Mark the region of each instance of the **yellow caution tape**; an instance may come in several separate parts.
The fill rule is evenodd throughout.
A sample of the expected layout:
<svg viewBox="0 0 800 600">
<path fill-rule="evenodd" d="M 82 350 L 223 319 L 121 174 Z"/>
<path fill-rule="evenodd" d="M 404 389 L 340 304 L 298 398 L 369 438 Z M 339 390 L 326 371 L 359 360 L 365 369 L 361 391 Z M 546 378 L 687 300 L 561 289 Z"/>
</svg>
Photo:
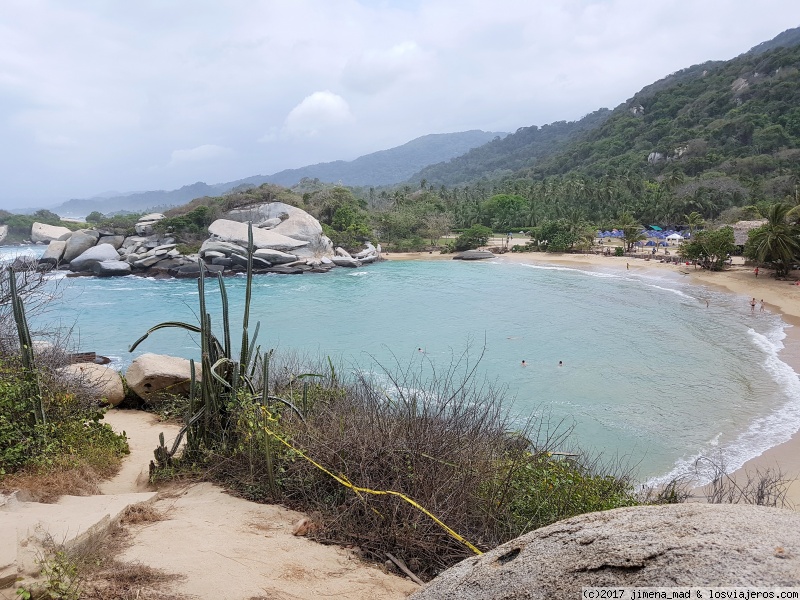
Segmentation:
<svg viewBox="0 0 800 600">
<path fill-rule="evenodd" d="M 352 483 L 343 475 L 337 475 L 324 467 L 309 457 L 303 452 L 292 445 L 267 427 L 263 427 L 265 432 L 298 454 L 303 458 L 344 486 L 349 488 L 357 494 L 364 493 L 375 495 L 390 495 L 399 497 L 429 517 L 452 537 L 467 547 L 477 555 L 483 554 L 480 550 L 449 527 L 429 511 L 412 499 L 401 493 L 389 490 L 374 490 L 357 486 Z"/>
</svg>

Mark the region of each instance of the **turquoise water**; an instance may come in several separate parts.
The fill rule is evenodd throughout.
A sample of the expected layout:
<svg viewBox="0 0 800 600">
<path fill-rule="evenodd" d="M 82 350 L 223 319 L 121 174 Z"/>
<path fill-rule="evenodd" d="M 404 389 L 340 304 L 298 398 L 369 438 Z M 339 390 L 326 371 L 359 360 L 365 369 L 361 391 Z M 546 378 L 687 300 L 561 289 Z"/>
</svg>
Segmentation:
<svg viewBox="0 0 800 600">
<path fill-rule="evenodd" d="M 467 348 L 473 361 L 484 351 L 478 375 L 502 383 L 519 414 L 546 412 L 573 425 L 580 445 L 639 464 L 640 479 L 656 480 L 682 471 L 700 455 L 721 452 L 731 468 L 785 440 L 800 427 L 800 386 L 797 375 L 778 357 L 787 324 L 770 312 L 751 315 L 746 299 L 690 285 L 682 276 L 665 273 L 634 274 L 482 261 L 386 262 L 356 270 L 338 269 L 324 275 L 255 277 L 251 323 L 261 322 L 260 344 L 315 357 L 333 355 L 354 369 L 376 370 L 376 365 L 409 364 L 430 362 L 442 369 Z M 112 279 L 61 279 L 62 294 L 50 312 L 36 319 L 36 325 L 75 326 L 81 349 L 108 355 L 122 369 L 138 353 L 153 352 L 197 358 L 197 341 L 175 329 L 156 332 L 131 355 L 126 348 L 152 325 L 169 320 L 197 321 L 197 282 L 189 280 L 159 281 L 130 277 Z M 244 279 L 226 278 L 233 323 L 239 322 L 244 296 Z M 215 284 L 209 284 L 209 306 L 212 318 L 220 313 Z"/>
</svg>

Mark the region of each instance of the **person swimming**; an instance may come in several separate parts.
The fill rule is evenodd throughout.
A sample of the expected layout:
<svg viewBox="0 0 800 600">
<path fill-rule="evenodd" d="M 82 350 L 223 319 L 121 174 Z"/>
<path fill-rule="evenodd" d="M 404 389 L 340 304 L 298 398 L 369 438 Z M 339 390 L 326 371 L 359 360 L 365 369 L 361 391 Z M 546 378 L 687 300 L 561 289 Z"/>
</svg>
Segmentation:
<svg viewBox="0 0 800 600">
<path fill-rule="evenodd" d="M 558 364 L 559 367 L 562 367 L 563 365 L 563 361 L 560 360 Z"/>
</svg>

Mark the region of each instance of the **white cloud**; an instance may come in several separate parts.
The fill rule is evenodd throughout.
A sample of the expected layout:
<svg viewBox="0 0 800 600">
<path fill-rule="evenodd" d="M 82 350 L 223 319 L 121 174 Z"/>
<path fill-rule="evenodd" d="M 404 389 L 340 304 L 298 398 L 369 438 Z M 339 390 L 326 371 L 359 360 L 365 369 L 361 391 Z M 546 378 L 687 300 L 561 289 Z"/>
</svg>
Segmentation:
<svg viewBox="0 0 800 600">
<path fill-rule="evenodd" d="M 347 62 L 342 74 L 342 80 L 345 85 L 356 91 L 368 94 L 373 94 L 384 90 L 405 79 L 415 77 L 422 78 L 434 59 L 430 53 L 426 53 L 413 41 L 404 41 L 386 50 L 369 50 L 361 53 Z"/>
<path fill-rule="evenodd" d="M 181 149 L 172 151 L 171 156 L 170 165 L 189 162 L 200 162 L 214 160 L 231 156 L 233 153 L 233 149 L 210 144 L 205 144 L 189 149 Z"/>
<path fill-rule="evenodd" d="M 353 121 L 353 116 L 345 99 L 328 90 L 313 93 L 305 98 L 289 112 L 284 123 L 284 132 L 288 137 L 301 136 L 312 137 L 318 135 L 321 131 L 345 124 Z"/>
<path fill-rule="evenodd" d="M 602 106 L 613 107 L 667 73 L 707 60 L 730 58 L 800 22 L 800 3 L 795 0 L 676 0 L 650 3 L 639 0 L 553 0 L 544 3 L 513 0 L 431 0 L 409 2 L 397 0 L 239 0 L 233 3 L 183 1 L 134 3 L 42 0 L 4 0 L 0 24 L 0 160 L 3 189 L 0 206 L 20 206 L 19 199 L 87 197 L 102 189 L 170 189 L 194 181 L 218 182 L 364 154 L 398 145 L 423 134 L 474 129 L 504 131 L 578 117 Z M 211 140 L 215 143 L 196 147 L 196 140 Z"/>
</svg>

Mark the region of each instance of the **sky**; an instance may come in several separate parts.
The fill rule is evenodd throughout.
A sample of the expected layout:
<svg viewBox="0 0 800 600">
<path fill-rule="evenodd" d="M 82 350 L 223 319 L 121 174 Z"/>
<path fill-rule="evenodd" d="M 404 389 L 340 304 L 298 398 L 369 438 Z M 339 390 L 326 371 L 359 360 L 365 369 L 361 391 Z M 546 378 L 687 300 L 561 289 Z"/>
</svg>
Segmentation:
<svg viewBox="0 0 800 600">
<path fill-rule="evenodd" d="M 578 118 L 601 107 L 613 108 L 650 83 L 679 69 L 710 60 L 727 60 L 800 23 L 800 3 L 795 0 L 634 0 L 141 0 L 115 3 L 104 0 L 1 0 L 0 21 L 0 208 L 38 207 L 107 193 L 177 188 L 195 182 L 218 183 L 333 160 L 350 160 L 368 153 L 397 146 L 423 135 L 476 129 L 512 132 L 522 127 Z"/>
</svg>

